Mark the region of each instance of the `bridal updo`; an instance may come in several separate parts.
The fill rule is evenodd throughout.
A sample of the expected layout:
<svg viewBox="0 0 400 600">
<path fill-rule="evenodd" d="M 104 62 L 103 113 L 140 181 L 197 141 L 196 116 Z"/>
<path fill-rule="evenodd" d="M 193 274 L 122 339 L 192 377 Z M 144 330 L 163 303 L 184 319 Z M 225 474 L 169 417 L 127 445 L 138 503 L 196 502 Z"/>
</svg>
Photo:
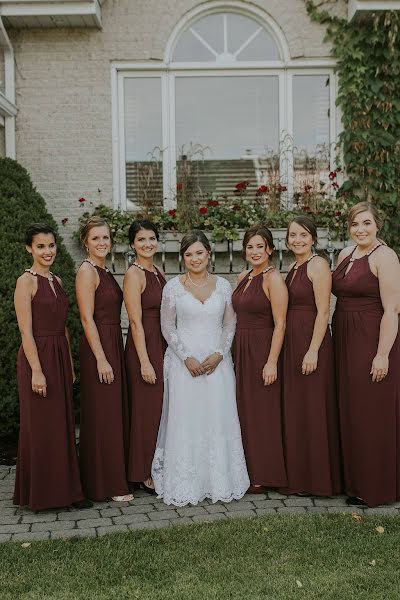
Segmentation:
<svg viewBox="0 0 400 600">
<path fill-rule="evenodd" d="M 194 230 L 189 232 L 184 235 L 181 241 L 180 250 L 180 254 L 183 258 L 185 252 L 187 251 L 190 246 L 197 242 L 201 243 L 210 254 L 211 252 L 211 246 L 209 241 L 206 235 L 200 230 Z"/>
</svg>

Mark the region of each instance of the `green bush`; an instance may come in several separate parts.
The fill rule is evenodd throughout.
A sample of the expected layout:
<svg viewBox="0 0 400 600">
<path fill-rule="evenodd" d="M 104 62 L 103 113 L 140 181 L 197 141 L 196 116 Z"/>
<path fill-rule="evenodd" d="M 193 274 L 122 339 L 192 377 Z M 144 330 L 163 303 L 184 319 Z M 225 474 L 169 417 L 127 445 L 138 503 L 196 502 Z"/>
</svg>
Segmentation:
<svg viewBox="0 0 400 600">
<path fill-rule="evenodd" d="M 1 334 L 0 355 L 1 374 L 0 379 L 0 436 L 18 430 L 18 395 L 16 377 L 16 364 L 18 349 L 21 342 L 13 302 L 13 297 L 16 280 L 25 269 L 32 265 L 24 245 L 24 234 L 29 223 L 42 222 L 52 226 L 57 233 L 57 225 L 47 209 L 43 197 L 34 189 L 29 175 L 23 167 L 12 159 L 0 159 L 0 330 Z M 79 317 L 74 296 L 74 284 L 75 274 L 73 260 L 58 237 L 58 255 L 54 269 L 55 273 L 61 277 L 71 303 L 71 309 L 68 323 L 72 342 L 72 348 L 76 366 L 78 366 L 77 357 L 80 329 Z"/>
</svg>

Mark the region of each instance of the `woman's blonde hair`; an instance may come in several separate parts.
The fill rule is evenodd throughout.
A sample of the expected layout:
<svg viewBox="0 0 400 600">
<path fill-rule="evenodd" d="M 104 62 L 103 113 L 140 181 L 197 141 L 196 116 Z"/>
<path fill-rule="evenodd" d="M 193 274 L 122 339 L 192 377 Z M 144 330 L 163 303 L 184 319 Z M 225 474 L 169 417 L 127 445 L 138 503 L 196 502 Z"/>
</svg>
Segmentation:
<svg viewBox="0 0 400 600">
<path fill-rule="evenodd" d="M 347 225 L 349 232 L 352 223 L 357 215 L 363 212 L 367 211 L 371 213 L 375 222 L 377 226 L 378 231 L 382 228 L 383 224 L 383 220 L 376 206 L 370 202 L 366 201 L 361 201 L 350 208 L 348 215 Z"/>
<path fill-rule="evenodd" d="M 110 235 L 111 243 L 113 245 L 113 241 L 112 232 L 110 226 L 107 221 L 98 215 L 94 215 L 87 220 L 80 228 L 80 239 L 83 247 L 85 247 L 87 242 L 88 237 L 91 230 L 96 227 L 104 226 L 108 227 Z"/>
</svg>

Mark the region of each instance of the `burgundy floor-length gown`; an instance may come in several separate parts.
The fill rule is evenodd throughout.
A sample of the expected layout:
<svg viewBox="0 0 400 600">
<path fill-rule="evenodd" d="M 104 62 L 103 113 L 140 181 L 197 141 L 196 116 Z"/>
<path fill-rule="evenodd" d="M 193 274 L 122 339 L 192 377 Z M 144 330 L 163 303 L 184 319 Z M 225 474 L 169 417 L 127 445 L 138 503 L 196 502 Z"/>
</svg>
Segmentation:
<svg viewBox="0 0 400 600">
<path fill-rule="evenodd" d="M 142 310 L 142 322 L 145 334 L 146 346 L 149 359 L 156 373 L 156 384 L 148 384 L 142 379 L 140 363 L 131 332 L 129 327 L 125 353 L 130 413 L 130 445 L 128 467 L 128 481 L 133 482 L 142 482 L 151 477 L 151 466 L 154 455 L 163 402 L 163 361 L 166 344 L 162 336 L 160 324 L 160 311 L 162 291 L 166 281 L 162 274 L 157 270 L 158 275 L 145 269 L 146 286 L 141 296 Z M 129 268 L 139 268 L 135 264 Z"/>
<path fill-rule="evenodd" d="M 68 506 L 83 499 L 75 441 L 72 387 L 72 373 L 68 343 L 65 334 L 65 329 L 69 303 L 65 292 L 55 277 L 53 279 L 54 291 L 46 277 L 36 274 L 38 286 L 37 291 L 32 301 L 32 327 L 41 367 L 47 381 L 47 395 L 45 399 L 32 391 L 32 372 L 21 345 L 18 355 L 17 373 L 20 407 L 20 426 L 18 456 L 13 504 L 28 506 L 31 510 L 41 510 Z"/>
<path fill-rule="evenodd" d="M 126 476 L 126 463 L 128 451 L 128 423 L 129 419 L 123 341 L 120 322 L 120 315 L 123 298 L 122 292 L 116 280 L 108 270 L 95 266 L 101 280 L 95 294 L 94 320 L 97 327 L 104 353 L 114 372 L 114 380 L 111 384 L 100 383 L 97 368 L 97 362 L 85 336 L 81 340 L 80 353 L 81 387 L 80 463 L 83 488 L 87 498 L 98 501 L 103 501 L 109 497 L 128 494 L 128 488 Z"/>
<path fill-rule="evenodd" d="M 344 466 L 345 491 L 350 496 L 360 497 L 371 507 L 400 500 L 400 337 L 398 334 L 389 356 L 389 372 L 382 382 L 372 382 L 370 371 L 378 346 L 380 326 L 383 312 L 378 279 L 371 271 L 367 254 L 349 265 L 354 251 L 337 266 L 333 276 L 333 293 L 338 297 L 333 319 L 333 327 Z"/>
<path fill-rule="evenodd" d="M 283 352 L 283 403 L 284 443 L 288 485 L 282 492 L 289 494 L 304 492 L 319 496 L 331 496 L 341 492 L 341 473 L 338 410 L 336 396 L 333 345 L 329 327 L 327 330 L 318 353 L 318 367 L 311 375 L 303 375 L 301 370 L 303 359 L 310 346 L 317 314 L 313 286 L 307 274 L 308 261 L 296 268 L 291 268 L 286 280 L 289 296 L 289 303 Z"/>
<path fill-rule="evenodd" d="M 253 485 L 264 485 L 270 487 L 287 486 L 282 437 L 281 398 L 281 379 L 280 366 L 278 366 L 278 380 L 266 387 L 262 378 L 262 371 L 269 354 L 274 327 L 271 305 L 263 289 L 263 272 L 254 277 L 247 288 L 250 273 L 241 281 L 233 293 L 232 301 L 237 317 L 236 333 L 233 345 L 233 351 L 237 391 L 237 404 L 248 471 L 250 480 Z"/>
</svg>

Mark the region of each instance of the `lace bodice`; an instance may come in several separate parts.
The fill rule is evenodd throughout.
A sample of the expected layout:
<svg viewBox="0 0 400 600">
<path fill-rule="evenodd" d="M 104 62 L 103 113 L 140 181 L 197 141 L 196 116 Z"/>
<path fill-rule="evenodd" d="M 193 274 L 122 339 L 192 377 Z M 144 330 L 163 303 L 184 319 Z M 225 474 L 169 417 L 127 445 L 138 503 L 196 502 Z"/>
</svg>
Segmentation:
<svg viewBox="0 0 400 600">
<path fill-rule="evenodd" d="M 224 357 L 229 354 L 235 332 L 236 318 L 231 301 L 232 290 L 229 282 L 221 277 L 217 277 L 216 287 L 207 300 L 203 303 L 193 296 L 184 286 L 178 276 L 170 280 L 164 288 L 161 306 L 161 329 L 170 349 L 183 361 L 190 356 L 201 361 L 214 352 L 218 352 Z"/>
</svg>

